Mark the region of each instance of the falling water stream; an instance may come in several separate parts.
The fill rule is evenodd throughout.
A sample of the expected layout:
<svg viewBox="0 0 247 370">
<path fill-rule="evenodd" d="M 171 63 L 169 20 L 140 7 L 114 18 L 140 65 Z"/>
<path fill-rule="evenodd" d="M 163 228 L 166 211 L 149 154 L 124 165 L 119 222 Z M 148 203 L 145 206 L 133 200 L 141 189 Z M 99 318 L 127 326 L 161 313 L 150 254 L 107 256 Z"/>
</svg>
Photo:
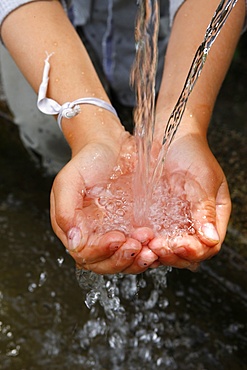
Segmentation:
<svg viewBox="0 0 247 370">
<path fill-rule="evenodd" d="M 150 187 L 151 149 L 152 150 L 155 121 L 155 88 L 156 74 L 158 59 L 158 44 L 159 22 L 159 10 L 158 1 L 141 1 L 139 4 L 139 13 L 136 24 L 136 59 L 132 69 L 131 82 L 136 90 L 136 97 L 137 105 L 134 113 L 135 131 L 134 133 L 136 142 L 137 156 L 137 162 L 134 174 L 133 183 L 133 210 L 135 223 L 140 226 L 146 226 L 148 221 L 148 214 L 150 207 L 150 192 L 152 195 L 152 190 Z"/>
</svg>

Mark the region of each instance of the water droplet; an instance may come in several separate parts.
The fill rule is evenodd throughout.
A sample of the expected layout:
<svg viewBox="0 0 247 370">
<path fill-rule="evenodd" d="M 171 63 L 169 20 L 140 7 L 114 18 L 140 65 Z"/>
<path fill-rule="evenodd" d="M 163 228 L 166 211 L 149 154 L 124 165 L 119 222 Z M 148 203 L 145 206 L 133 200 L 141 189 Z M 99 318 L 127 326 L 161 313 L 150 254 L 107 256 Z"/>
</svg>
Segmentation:
<svg viewBox="0 0 247 370">
<path fill-rule="evenodd" d="M 59 267 L 62 266 L 62 265 L 64 261 L 64 257 L 61 257 L 57 258 L 57 260 Z"/>
<path fill-rule="evenodd" d="M 28 287 L 28 291 L 31 292 L 32 292 L 37 288 L 37 284 L 33 283 L 31 283 Z"/>
<path fill-rule="evenodd" d="M 38 286 L 40 287 L 45 283 L 47 276 L 46 272 L 41 272 L 40 274 Z"/>
<path fill-rule="evenodd" d="M 125 213 L 126 212 L 122 209 L 117 209 L 116 211 L 116 215 L 121 216 L 119 217 L 124 217 Z"/>
<path fill-rule="evenodd" d="M 11 349 L 6 355 L 10 357 L 15 357 L 19 354 L 20 350 L 20 346 L 19 345 L 15 347 L 17 348 L 15 348 Z"/>
</svg>

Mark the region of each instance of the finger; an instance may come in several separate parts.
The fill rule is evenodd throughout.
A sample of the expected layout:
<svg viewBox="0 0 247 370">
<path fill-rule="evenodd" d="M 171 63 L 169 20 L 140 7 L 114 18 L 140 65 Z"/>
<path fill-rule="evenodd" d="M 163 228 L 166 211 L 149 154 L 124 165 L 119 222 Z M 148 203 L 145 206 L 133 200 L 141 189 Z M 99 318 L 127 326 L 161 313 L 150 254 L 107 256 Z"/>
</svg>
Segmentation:
<svg viewBox="0 0 247 370">
<path fill-rule="evenodd" d="M 121 272 L 127 268 L 132 264 L 136 257 L 142 249 L 141 243 L 134 239 L 128 238 L 126 242 L 109 258 L 103 261 L 97 263 L 89 264 L 87 263 L 81 266 L 83 269 L 87 269 L 99 274 L 113 274 Z"/>
<path fill-rule="evenodd" d="M 128 274 L 137 274 L 141 273 L 145 271 L 157 260 L 158 260 L 158 256 L 154 253 L 147 247 L 143 246 L 141 251 L 137 256 L 133 262 L 133 264 L 124 270 L 123 273 Z"/>
<path fill-rule="evenodd" d="M 213 196 L 209 197 L 205 200 L 193 205 L 192 210 L 192 216 L 195 221 L 194 225 L 198 237 L 201 241 L 203 243 L 210 247 L 214 247 L 217 245 L 221 245 L 225 237 L 226 233 L 231 210 L 231 204 L 229 192 L 228 187 L 225 180 L 221 185 L 218 191 L 216 198 Z"/>
<path fill-rule="evenodd" d="M 160 266 L 161 264 L 162 263 L 158 260 L 155 261 L 148 267 L 154 269 Z"/>
<path fill-rule="evenodd" d="M 186 235 L 177 237 L 170 241 L 170 247 L 174 254 L 180 258 L 188 261 L 194 263 L 198 263 L 211 258 L 219 252 L 220 248 L 220 243 L 216 244 L 214 247 L 206 245 L 207 244 L 202 243 L 200 239 L 195 236 L 191 235 Z"/>
<path fill-rule="evenodd" d="M 88 235 L 87 232 L 88 229 L 86 219 L 83 210 L 83 202 L 85 194 L 84 189 L 84 183 L 82 178 L 78 174 L 74 174 L 74 169 L 70 169 L 68 174 L 64 175 L 66 166 L 65 166 L 63 170 L 58 174 L 54 181 L 51 193 L 51 221 L 54 231 L 66 247 L 68 246 L 68 236 L 69 230 L 76 227 L 82 230 L 81 236 L 83 239 L 83 243 L 85 243 Z M 71 182 L 71 178 L 75 179 L 73 184 Z"/>
<path fill-rule="evenodd" d="M 142 245 L 146 245 L 152 240 L 154 236 L 154 232 L 150 228 L 146 227 L 139 227 L 132 232 L 131 237 L 139 241 Z"/>
<path fill-rule="evenodd" d="M 55 199 L 53 191 L 51 191 L 50 198 L 50 212 L 51 224 L 54 232 L 57 236 L 62 242 L 65 245 L 67 241 L 66 235 L 64 233 L 57 223 L 56 221 L 55 210 Z"/>
<path fill-rule="evenodd" d="M 164 246 L 159 248 L 153 248 L 150 246 L 157 256 L 158 256 L 160 264 L 167 266 L 169 266 L 182 269 L 185 268 L 189 268 L 192 262 L 182 258 L 174 253 L 172 250 Z"/>
<path fill-rule="evenodd" d="M 210 258 L 218 252 L 217 246 L 215 249 L 202 244 L 198 238 L 193 236 L 188 235 L 184 235 L 173 239 L 160 238 L 156 238 L 151 241 L 148 246 L 154 253 L 158 255 L 159 260 L 162 264 L 180 268 L 190 268 L 190 265 L 199 263 L 204 260 Z"/>
<path fill-rule="evenodd" d="M 226 234 L 232 206 L 231 205 L 231 200 L 228 185 L 226 180 L 224 177 L 224 180 L 221 185 L 217 194 L 216 201 L 216 225 L 220 238 L 220 239 L 222 243 L 224 239 Z"/>
<path fill-rule="evenodd" d="M 87 264 L 91 264 L 106 260 L 110 257 L 126 242 L 126 238 L 124 234 L 119 231 L 111 231 L 103 235 L 96 235 L 94 234 L 90 235 L 87 241 L 87 244 L 82 245 L 81 243 L 74 249 L 68 248 L 71 255 L 76 261 L 80 265 Z"/>
</svg>

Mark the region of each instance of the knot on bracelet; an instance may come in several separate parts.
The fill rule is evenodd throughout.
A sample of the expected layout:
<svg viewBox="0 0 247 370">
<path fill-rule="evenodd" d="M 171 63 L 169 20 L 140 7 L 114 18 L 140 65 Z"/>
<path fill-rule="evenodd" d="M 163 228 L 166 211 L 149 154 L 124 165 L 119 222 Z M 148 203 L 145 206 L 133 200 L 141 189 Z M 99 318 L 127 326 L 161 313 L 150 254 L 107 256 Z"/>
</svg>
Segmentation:
<svg viewBox="0 0 247 370">
<path fill-rule="evenodd" d="M 79 104 L 75 104 L 74 102 L 67 102 L 63 104 L 60 109 L 59 116 L 62 117 L 69 119 L 74 117 L 79 114 L 81 110 Z"/>
<path fill-rule="evenodd" d="M 49 115 L 57 115 L 58 113 L 57 122 L 59 127 L 62 131 L 61 124 L 62 118 L 66 118 L 69 119 L 74 117 L 79 114 L 81 110 L 80 107 L 81 104 L 89 104 L 94 105 L 107 110 L 112 113 L 117 117 L 118 117 L 117 113 L 113 106 L 109 103 L 101 99 L 93 97 L 86 97 L 77 99 L 72 102 L 65 102 L 62 106 L 54 100 L 46 96 L 48 87 L 50 66 L 49 59 L 55 53 L 48 54 L 47 52 L 47 57 L 44 62 L 45 62 L 43 73 L 42 81 L 40 85 L 38 94 L 37 105 L 38 109 L 42 112 Z"/>
</svg>

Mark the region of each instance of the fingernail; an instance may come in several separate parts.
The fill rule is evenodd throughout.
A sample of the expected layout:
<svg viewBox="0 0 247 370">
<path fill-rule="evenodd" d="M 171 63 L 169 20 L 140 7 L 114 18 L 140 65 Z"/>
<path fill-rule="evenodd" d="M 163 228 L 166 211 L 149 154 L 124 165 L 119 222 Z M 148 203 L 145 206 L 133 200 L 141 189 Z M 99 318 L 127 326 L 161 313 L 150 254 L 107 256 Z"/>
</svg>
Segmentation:
<svg viewBox="0 0 247 370">
<path fill-rule="evenodd" d="M 68 249 L 72 251 L 76 249 L 80 245 L 81 241 L 82 238 L 80 229 L 78 227 L 74 227 L 70 229 L 67 235 L 68 239 Z"/>
<path fill-rule="evenodd" d="M 110 244 L 109 247 L 109 248 L 111 251 L 118 250 L 120 246 L 120 242 L 114 242 Z"/>
<path fill-rule="evenodd" d="M 136 252 L 125 250 L 123 254 L 123 257 L 126 259 L 133 259 L 135 257 L 136 253 Z"/>
<path fill-rule="evenodd" d="M 214 241 L 218 241 L 220 240 L 219 235 L 215 227 L 212 223 L 207 223 L 202 226 L 201 230 L 203 234 L 206 238 Z"/>
<path fill-rule="evenodd" d="M 139 261 L 138 260 L 138 264 L 140 267 L 144 267 L 148 266 L 148 263 L 147 262 Z"/>
</svg>

